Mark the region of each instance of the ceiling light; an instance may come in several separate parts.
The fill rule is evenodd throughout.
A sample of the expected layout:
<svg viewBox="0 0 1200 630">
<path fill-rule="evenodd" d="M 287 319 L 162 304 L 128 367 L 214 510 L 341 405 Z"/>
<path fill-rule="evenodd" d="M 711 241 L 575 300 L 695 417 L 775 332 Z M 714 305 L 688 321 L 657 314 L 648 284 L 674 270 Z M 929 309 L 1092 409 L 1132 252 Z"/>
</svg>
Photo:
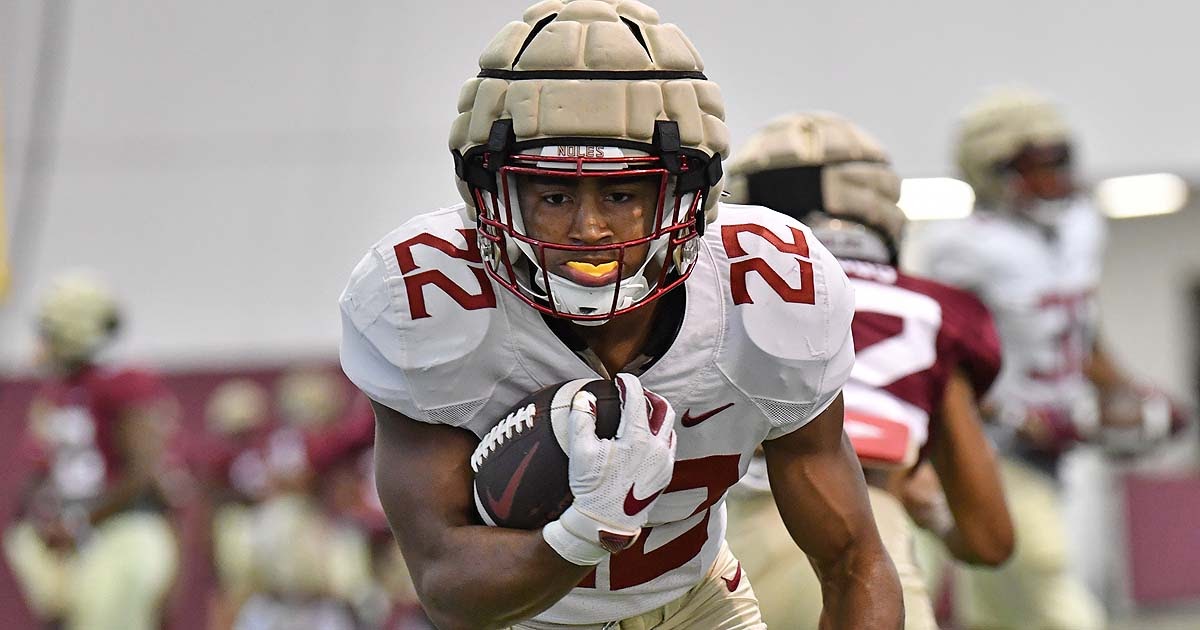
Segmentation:
<svg viewBox="0 0 1200 630">
<path fill-rule="evenodd" d="M 924 178 L 903 179 L 901 189 L 901 197 L 898 204 L 909 219 L 915 221 L 965 218 L 971 214 L 975 201 L 975 193 L 970 185 L 960 180 L 946 177 Z"/>
<path fill-rule="evenodd" d="M 1117 177 L 1104 180 L 1095 187 L 1095 199 L 1097 204 L 1106 215 L 1112 218 L 1127 218 L 1169 214 L 1179 211 L 1187 204 L 1189 191 L 1188 183 L 1178 175 L 1167 173 Z"/>
</svg>

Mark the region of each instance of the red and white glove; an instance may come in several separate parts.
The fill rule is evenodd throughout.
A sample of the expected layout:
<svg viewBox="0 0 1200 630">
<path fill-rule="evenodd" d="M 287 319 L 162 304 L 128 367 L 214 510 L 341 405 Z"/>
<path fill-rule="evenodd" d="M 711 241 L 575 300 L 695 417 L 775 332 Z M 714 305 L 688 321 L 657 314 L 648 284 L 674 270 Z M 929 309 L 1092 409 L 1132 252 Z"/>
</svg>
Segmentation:
<svg viewBox="0 0 1200 630">
<path fill-rule="evenodd" d="M 636 376 L 618 373 L 615 384 L 621 394 L 621 420 L 613 439 L 601 439 L 596 434 L 596 398 L 590 393 L 582 390 L 574 396 L 568 422 L 569 485 L 575 501 L 560 517 L 543 528 L 543 536 L 547 543 L 568 561 L 580 565 L 593 565 L 635 544 L 657 498 L 670 482 L 675 458 L 674 410 L 666 400 L 644 389 Z"/>
</svg>

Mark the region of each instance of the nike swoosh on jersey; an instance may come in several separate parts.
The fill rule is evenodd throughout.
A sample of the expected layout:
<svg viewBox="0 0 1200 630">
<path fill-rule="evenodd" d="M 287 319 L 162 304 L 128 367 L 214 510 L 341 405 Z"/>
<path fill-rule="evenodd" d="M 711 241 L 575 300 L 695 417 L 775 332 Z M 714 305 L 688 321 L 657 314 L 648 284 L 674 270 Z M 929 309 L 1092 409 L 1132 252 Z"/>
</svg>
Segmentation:
<svg viewBox="0 0 1200 630">
<path fill-rule="evenodd" d="M 732 407 L 735 403 L 732 402 L 708 412 L 694 416 L 690 415 L 690 408 L 685 412 L 681 420 L 682 425 L 686 428 L 690 428 L 698 425 L 712 417 Z"/>
<path fill-rule="evenodd" d="M 639 513 L 652 503 L 665 489 L 660 490 L 643 499 L 638 499 L 634 492 L 634 487 L 632 484 L 625 498 L 623 506 L 626 515 L 633 516 Z"/>
<path fill-rule="evenodd" d="M 725 583 L 728 590 L 731 593 L 735 592 L 739 585 L 742 578 L 742 568 L 739 561 L 735 574 L 732 578 L 721 578 Z"/>
<path fill-rule="evenodd" d="M 538 449 L 540 442 L 536 442 L 520 463 L 507 484 L 499 500 L 495 499 L 492 495 L 490 489 L 487 492 L 488 506 L 498 520 L 507 520 L 511 512 L 516 492 L 529 464 Z"/>
</svg>

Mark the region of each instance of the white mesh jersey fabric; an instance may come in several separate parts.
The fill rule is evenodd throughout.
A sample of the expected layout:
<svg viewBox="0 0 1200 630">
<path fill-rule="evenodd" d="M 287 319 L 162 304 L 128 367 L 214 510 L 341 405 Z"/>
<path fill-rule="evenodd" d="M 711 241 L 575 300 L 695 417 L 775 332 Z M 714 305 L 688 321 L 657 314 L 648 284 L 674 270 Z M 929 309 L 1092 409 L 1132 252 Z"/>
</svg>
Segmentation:
<svg viewBox="0 0 1200 630">
<path fill-rule="evenodd" d="M 774 426 L 786 427 L 802 422 L 810 416 L 811 405 L 798 404 L 762 398 L 753 398 L 754 402 L 763 410 Z"/>
<path fill-rule="evenodd" d="M 764 208 L 724 205 L 700 243 L 699 261 L 683 289 L 687 291 L 686 315 L 674 344 L 640 378 L 645 387 L 669 401 L 675 408 L 677 444 L 673 481 L 651 509 L 648 529 L 633 547 L 597 565 L 593 587 L 576 589 L 537 619 L 555 623 L 598 623 L 644 613 L 675 599 L 697 585 L 716 557 L 724 536 L 724 495 L 746 470 L 755 449 L 763 440 L 782 436 L 804 425 L 838 395 L 853 365 L 852 339 L 853 289 L 838 263 L 803 224 Z M 368 396 L 418 421 L 451 423 L 483 436 L 522 398 L 543 387 L 571 379 L 597 377 L 595 372 L 551 333 L 541 315 L 476 271 L 482 266 L 473 247 L 475 225 L 462 205 L 418 216 L 378 242 L 356 269 L 340 301 L 343 321 L 342 364 L 346 373 Z M 445 414 L 443 409 L 475 410 L 467 415 Z"/>
<path fill-rule="evenodd" d="M 486 400 L 474 400 L 465 403 L 455 404 L 429 410 L 427 414 L 430 422 L 438 424 L 447 424 L 452 426 L 456 426 L 460 424 L 465 420 L 473 416 L 477 412 L 486 404 Z"/>
</svg>

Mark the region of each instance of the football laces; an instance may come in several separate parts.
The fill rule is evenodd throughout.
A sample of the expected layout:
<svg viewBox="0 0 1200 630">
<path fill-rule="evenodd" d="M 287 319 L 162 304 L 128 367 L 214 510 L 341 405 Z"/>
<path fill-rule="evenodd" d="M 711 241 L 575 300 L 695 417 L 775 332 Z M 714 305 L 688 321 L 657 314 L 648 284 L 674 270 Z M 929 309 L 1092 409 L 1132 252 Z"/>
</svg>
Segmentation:
<svg viewBox="0 0 1200 630">
<path fill-rule="evenodd" d="M 514 435 L 522 433 L 526 428 L 532 428 L 536 411 L 536 406 L 533 402 L 512 412 L 502 420 L 487 433 L 476 448 L 471 457 L 471 465 L 473 472 L 477 473 L 484 460 Z"/>
</svg>

